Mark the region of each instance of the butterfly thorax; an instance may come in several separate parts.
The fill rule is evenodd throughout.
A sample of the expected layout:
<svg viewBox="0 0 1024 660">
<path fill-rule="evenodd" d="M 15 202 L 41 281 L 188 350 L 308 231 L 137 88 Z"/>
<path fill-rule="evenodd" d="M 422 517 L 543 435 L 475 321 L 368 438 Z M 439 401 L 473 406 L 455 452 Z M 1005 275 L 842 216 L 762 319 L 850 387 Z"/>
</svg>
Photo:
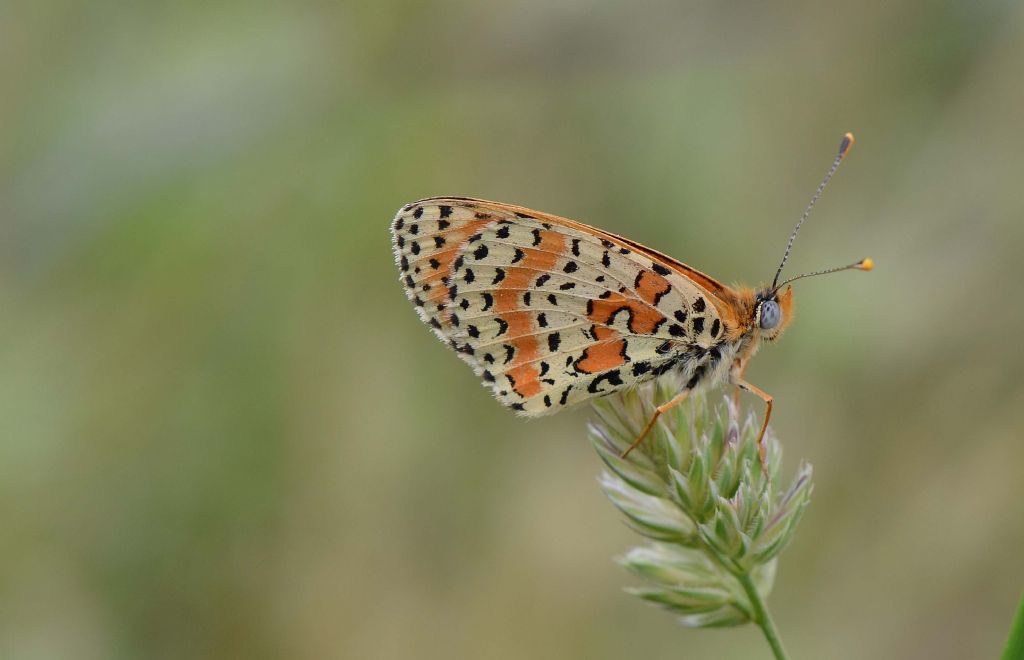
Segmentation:
<svg viewBox="0 0 1024 660">
<path fill-rule="evenodd" d="M 736 313 L 737 323 L 730 336 L 736 337 L 737 346 L 731 373 L 731 381 L 740 377 L 750 359 L 757 353 L 763 342 L 777 340 L 792 320 L 793 316 L 792 288 L 788 287 L 782 292 L 773 291 L 770 287 L 764 286 L 757 289 L 742 286 L 730 291 L 733 295 L 730 304 Z M 778 319 L 769 319 L 770 313 L 764 303 L 774 303 L 777 307 Z M 770 328 L 761 327 L 766 324 L 771 324 Z"/>
</svg>

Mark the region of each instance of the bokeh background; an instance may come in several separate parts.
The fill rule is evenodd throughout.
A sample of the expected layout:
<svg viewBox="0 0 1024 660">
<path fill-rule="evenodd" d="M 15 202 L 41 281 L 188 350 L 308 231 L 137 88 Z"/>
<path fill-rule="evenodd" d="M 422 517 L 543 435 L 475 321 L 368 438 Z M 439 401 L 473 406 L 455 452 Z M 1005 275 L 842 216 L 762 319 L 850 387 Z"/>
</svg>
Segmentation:
<svg viewBox="0 0 1024 660">
<path fill-rule="evenodd" d="M 774 419 L 791 473 L 800 457 L 815 464 L 816 495 L 792 547 L 782 557 L 771 607 L 794 658 L 983 658 L 997 655 L 1024 584 L 1024 405 L 1021 284 L 1024 250 L 1024 6 L 1010 1 L 817 3 L 605 2 L 146 3 L 49 1 L 3 4 L 0 25 L 0 656 L 6 658 L 748 658 L 768 655 L 757 630 L 691 631 L 620 591 L 634 580 L 610 561 L 636 541 L 597 488 L 599 461 L 585 439 L 586 409 L 527 423 L 504 411 L 417 319 L 398 284 L 386 227 L 398 206 L 421 197 L 447 193 L 504 200 L 583 220 L 647 243 L 728 282 L 770 279 L 791 228 L 848 129 L 859 140 L 796 244 L 790 273 L 874 257 L 877 269 L 799 283 L 797 320 L 782 342 L 761 352 L 749 378 L 778 397 Z"/>
</svg>

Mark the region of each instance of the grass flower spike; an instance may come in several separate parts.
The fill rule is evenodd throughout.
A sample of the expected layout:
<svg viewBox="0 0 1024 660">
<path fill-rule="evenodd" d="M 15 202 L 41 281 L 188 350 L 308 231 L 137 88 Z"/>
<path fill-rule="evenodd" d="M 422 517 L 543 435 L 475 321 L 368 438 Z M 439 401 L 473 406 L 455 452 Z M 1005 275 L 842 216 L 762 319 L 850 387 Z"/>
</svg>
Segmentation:
<svg viewBox="0 0 1024 660">
<path fill-rule="evenodd" d="M 631 572 L 648 580 L 651 586 L 629 589 L 633 593 L 678 615 L 682 624 L 693 627 L 724 627 L 753 622 L 761 628 L 778 659 L 786 656 L 764 601 L 773 585 L 777 555 L 788 545 L 811 494 L 811 465 L 802 463 L 788 489 L 779 487 L 781 448 L 771 429 L 765 434 L 766 460 L 762 467 L 757 444 L 759 425 L 751 412 L 743 417 L 728 398 L 712 407 L 702 395 L 662 416 L 648 439 L 625 459 L 620 458 L 659 402 L 672 398 L 674 383 L 659 381 L 654 387 L 636 389 L 602 399 L 594 404 L 599 418 L 590 425 L 591 440 L 607 467 L 601 478 L 602 488 L 633 529 L 653 542 L 630 550 L 619 562 Z"/>
</svg>

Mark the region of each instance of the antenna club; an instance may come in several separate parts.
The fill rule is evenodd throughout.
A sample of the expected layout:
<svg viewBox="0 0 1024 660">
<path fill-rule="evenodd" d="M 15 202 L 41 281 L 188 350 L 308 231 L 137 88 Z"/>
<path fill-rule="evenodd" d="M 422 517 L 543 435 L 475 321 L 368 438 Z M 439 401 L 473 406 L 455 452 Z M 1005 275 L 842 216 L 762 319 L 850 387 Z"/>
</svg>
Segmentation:
<svg viewBox="0 0 1024 660">
<path fill-rule="evenodd" d="M 840 159 L 844 158 L 855 143 L 854 135 L 850 132 L 847 132 L 843 137 L 839 149 L 838 155 Z"/>
<path fill-rule="evenodd" d="M 873 270 L 874 266 L 874 261 L 870 258 L 865 258 L 859 263 L 859 268 L 864 271 L 869 271 Z"/>
</svg>

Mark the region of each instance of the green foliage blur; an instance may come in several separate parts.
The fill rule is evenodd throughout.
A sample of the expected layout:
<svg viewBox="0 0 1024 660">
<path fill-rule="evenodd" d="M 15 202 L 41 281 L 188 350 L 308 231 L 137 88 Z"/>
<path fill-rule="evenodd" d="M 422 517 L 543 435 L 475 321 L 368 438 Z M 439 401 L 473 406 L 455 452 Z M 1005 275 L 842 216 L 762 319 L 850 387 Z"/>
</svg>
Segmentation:
<svg viewBox="0 0 1024 660">
<path fill-rule="evenodd" d="M 841 3 L 605 2 L 142 2 L 43 0 L 0 7 L 0 657 L 13 659 L 256 658 L 751 658 L 767 652 L 756 628 L 693 632 L 620 591 L 630 581 L 612 561 L 635 541 L 597 487 L 600 462 L 585 439 L 586 408 L 527 423 L 497 405 L 464 365 L 424 328 L 403 296 L 389 247 L 388 224 L 399 206 L 427 195 L 465 195 L 511 202 L 578 219 L 639 240 L 728 282 L 771 279 L 790 230 L 848 129 L 859 139 L 797 241 L 789 274 L 874 257 L 877 269 L 798 283 L 797 320 L 780 343 L 763 349 L 747 376 L 777 398 L 773 423 L 792 469 L 802 457 L 815 464 L 815 497 L 780 567 L 770 605 L 793 658 L 983 658 L 998 654 L 1024 583 L 1024 401 L 1021 286 L 1024 249 L 1024 5 L 1003 0 Z"/>
</svg>

